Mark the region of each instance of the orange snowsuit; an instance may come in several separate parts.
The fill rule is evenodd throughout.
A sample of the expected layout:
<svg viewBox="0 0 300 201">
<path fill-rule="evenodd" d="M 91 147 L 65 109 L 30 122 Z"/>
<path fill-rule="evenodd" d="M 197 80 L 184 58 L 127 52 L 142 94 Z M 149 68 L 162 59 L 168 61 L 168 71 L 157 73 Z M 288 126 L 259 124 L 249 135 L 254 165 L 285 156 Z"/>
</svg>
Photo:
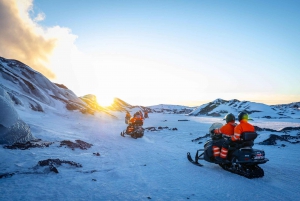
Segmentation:
<svg viewBox="0 0 300 201">
<path fill-rule="evenodd" d="M 225 136 L 230 138 L 231 137 L 234 135 L 234 131 L 236 124 L 237 123 L 232 122 L 228 122 L 228 123 L 221 127 L 222 128 L 216 129 L 215 128 L 214 133 L 217 134 L 223 134 Z M 220 141 L 219 141 L 214 144 L 212 148 L 213 148 L 213 153 L 214 157 L 223 156 L 226 158 L 228 150 L 222 146 L 224 143 L 224 139 Z M 220 147 L 222 147 L 221 152 L 220 154 Z"/>
<path fill-rule="evenodd" d="M 129 125 L 126 130 L 126 133 L 129 134 L 133 132 L 134 130 L 134 126 L 133 125 Z"/>
<path fill-rule="evenodd" d="M 143 119 L 140 115 L 136 115 L 129 120 L 129 124 L 130 124 L 134 125 L 137 121 L 141 122 L 143 125 Z"/>
<path fill-rule="evenodd" d="M 255 132 L 255 127 L 248 123 L 246 119 L 242 119 L 238 125 L 234 128 L 234 133 L 231 137 L 231 140 L 234 141 L 239 141 L 242 133 L 245 132 Z M 224 159 L 228 158 L 227 157 L 229 144 L 228 143 L 224 143 L 222 148 L 221 150 L 220 157 Z"/>
<path fill-rule="evenodd" d="M 130 119 L 131 116 L 130 113 L 126 113 L 126 117 L 124 118 L 129 119 Z"/>
<path fill-rule="evenodd" d="M 231 137 L 234 133 L 234 129 L 236 125 L 236 124 L 232 122 L 228 122 L 228 123 L 221 127 L 222 128 L 216 129 L 214 130 L 215 134 L 222 134 L 226 136 L 227 137 Z"/>
<path fill-rule="evenodd" d="M 129 123 L 130 124 L 134 124 L 134 123 L 136 119 L 137 118 L 134 117 L 130 118 Z"/>
<path fill-rule="evenodd" d="M 234 129 L 234 134 L 231 138 L 232 141 L 236 141 L 240 140 L 241 134 L 244 132 L 255 132 L 255 130 L 254 126 L 248 123 L 247 120 L 243 119 L 244 120 L 241 120 L 239 125 L 237 125 Z"/>
</svg>

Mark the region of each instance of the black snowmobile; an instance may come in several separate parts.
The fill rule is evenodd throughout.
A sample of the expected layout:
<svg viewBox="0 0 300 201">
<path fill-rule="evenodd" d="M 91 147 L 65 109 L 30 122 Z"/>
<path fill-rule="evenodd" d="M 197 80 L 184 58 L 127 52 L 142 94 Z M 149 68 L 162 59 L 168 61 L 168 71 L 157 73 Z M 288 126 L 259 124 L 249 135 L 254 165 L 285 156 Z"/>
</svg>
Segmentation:
<svg viewBox="0 0 300 201">
<path fill-rule="evenodd" d="M 188 160 L 194 164 L 200 166 L 204 166 L 197 161 L 204 160 L 208 162 L 217 164 L 225 170 L 245 177 L 250 179 L 255 178 L 259 178 L 264 176 L 264 170 L 257 165 L 259 164 L 263 164 L 269 161 L 265 156 L 265 152 L 262 150 L 253 149 L 252 147 L 254 144 L 254 140 L 257 136 L 257 132 L 246 132 L 242 133 L 240 142 L 236 142 L 230 143 L 227 158 L 228 162 L 221 162 L 217 161 L 213 155 L 212 145 L 214 140 L 220 140 L 221 135 L 215 135 L 211 130 L 222 127 L 222 123 L 214 123 L 209 129 L 209 134 L 210 132 L 211 139 L 207 141 L 204 145 L 204 149 L 199 149 L 196 153 L 194 161 L 188 151 L 187 156 Z"/>
<path fill-rule="evenodd" d="M 120 135 L 123 137 L 125 137 L 125 134 L 129 135 L 133 138 L 137 139 L 138 138 L 142 138 L 144 134 L 144 128 L 142 127 L 143 123 L 136 122 L 135 124 L 131 125 L 129 125 L 123 132 L 122 131 Z"/>
</svg>

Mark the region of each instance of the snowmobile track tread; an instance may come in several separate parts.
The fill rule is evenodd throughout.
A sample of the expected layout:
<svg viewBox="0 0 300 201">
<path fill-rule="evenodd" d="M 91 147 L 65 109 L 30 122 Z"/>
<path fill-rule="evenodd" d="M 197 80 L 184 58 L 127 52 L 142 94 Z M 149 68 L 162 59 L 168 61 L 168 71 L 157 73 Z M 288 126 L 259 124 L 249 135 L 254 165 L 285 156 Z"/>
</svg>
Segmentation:
<svg viewBox="0 0 300 201">
<path fill-rule="evenodd" d="M 264 176 L 264 172 L 262 168 L 261 168 L 257 165 L 250 166 L 242 165 L 235 165 L 233 164 L 229 165 L 223 164 L 219 164 L 223 169 L 232 173 L 245 177 L 249 179 L 258 178 L 260 178 Z"/>
</svg>

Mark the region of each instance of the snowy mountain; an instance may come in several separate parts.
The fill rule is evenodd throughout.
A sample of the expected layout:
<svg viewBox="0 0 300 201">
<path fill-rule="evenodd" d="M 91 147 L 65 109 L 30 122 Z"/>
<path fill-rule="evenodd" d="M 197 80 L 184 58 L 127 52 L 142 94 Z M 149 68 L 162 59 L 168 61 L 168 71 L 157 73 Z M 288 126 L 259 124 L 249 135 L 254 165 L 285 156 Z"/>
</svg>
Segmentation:
<svg viewBox="0 0 300 201">
<path fill-rule="evenodd" d="M 133 106 L 118 98 L 114 98 L 114 100 L 111 106 L 108 106 L 107 109 L 114 111 L 124 111 L 129 110 L 133 108 L 137 107 L 139 106 Z"/>
<path fill-rule="evenodd" d="M 160 105 L 149 106 L 150 111 L 154 113 L 160 113 L 177 114 L 188 114 L 192 112 L 196 107 L 190 107 L 178 105 L 162 104 L 158 104 Z"/>
<path fill-rule="evenodd" d="M 88 94 L 79 98 L 72 91 L 62 84 L 53 83 L 40 73 L 32 69 L 28 66 L 19 61 L 0 57 L 0 85 L 9 95 L 16 105 L 20 107 L 25 107 L 40 112 L 44 111 L 45 107 L 56 109 L 54 108 L 62 107 L 71 110 L 78 110 L 84 113 L 92 114 L 96 111 L 99 111 L 109 113 L 109 111 L 125 111 L 137 107 L 140 111 L 143 107 L 138 106 L 133 106 L 120 99 L 116 98 L 111 106 L 107 107 L 102 107 L 98 104 L 96 95 Z"/>
<path fill-rule="evenodd" d="M 218 99 L 198 107 L 192 107 L 176 105 L 161 104 L 147 107 L 143 106 L 133 106 L 118 98 L 115 98 L 113 104 L 108 107 L 101 107 L 97 102 L 97 96 L 90 94 L 78 98 L 72 91 L 62 84 L 57 84 L 50 81 L 40 73 L 35 71 L 28 66 L 16 60 L 7 59 L 0 57 L 0 76 L 1 81 L 0 85 L 9 95 L 15 104 L 19 107 L 25 107 L 40 112 L 44 111 L 45 107 L 52 108 L 65 108 L 69 110 L 78 110 L 84 113 L 92 114 L 96 111 L 99 111 L 107 113 L 110 111 L 147 111 L 151 113 L 188 114 L 194 116 L 202 115 L 219 117 L 224 116 L 229 112 L 237 115 L 240 111 L 244 110 L 248 112 L 252 118 L 270 118 L 274 119 L 285 118 L 300 118 L 300 102 L 296 103 L 276 105 L 269 105 L 247 101 L 240 101 L 235 99 L 227 101 L 222 99 Z"/>
<path fill-rule="evenodd" d="M 77 109 L 83 112 L 87 112 L 90 108 L 88 107 L 86 103 L 76 96 L 73 92 L 63 85 L 53 83 L 40 73 L 32 69 L 28 66 L 16 60 L 6 59 L 0 56 L 0 78 L 1 82 L 0 85 L 9 95 L 14 102 L 18 107 L 29 108 L 32 110 L 39 112 L 43 112 L 47 108 L 57 109 L 63 106 L 69 110 L 73 110 Z"/>
<path fill-rule="evenodd" d="M 190 113 L 189 115 L 194 116 L 201 116 L 201 115 L 217 117 L 224 117 L 228 113 L 232 113 L 237 116 L 240 111 L 245 111 L 249 114 L 251 118 L 257 118 L 276 119 L 289 118 L 293 118 L 300 119 L 300 102 L 288 104 L 276 105 L 267 105 L 262 103 L 258 103 L 247 101 L 240 101 L 236 99 L 230 100 L 229 101 L 221 99 L 216 99 L 216 100 L 200 106 Z"/>
</svg>

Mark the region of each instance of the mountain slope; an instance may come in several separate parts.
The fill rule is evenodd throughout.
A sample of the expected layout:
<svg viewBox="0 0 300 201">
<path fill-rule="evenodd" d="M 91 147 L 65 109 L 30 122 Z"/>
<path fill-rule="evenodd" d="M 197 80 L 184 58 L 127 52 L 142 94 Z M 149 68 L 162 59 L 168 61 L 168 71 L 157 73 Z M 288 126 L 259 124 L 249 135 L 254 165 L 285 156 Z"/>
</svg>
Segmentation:
<svg viewBox="0 0 300 201">
<path fill-rule="evenodd" d="M 196 107 L 191 107 L 179 105 L 161 104 L 152 106 L 147 107 L 152 111 L 150 112 L 157 113 L 161 113 L 178 114 L 188 114 L 192 112 Z"/>
<path fill-rule="evenodd" d="M 43 112 L 46 108 L 50 108 L 55 110 L 65 108 L 69 110 L 79 110 L 84 113 L 93 113 L 94 109 L 89 106 L 86 102 L 76 96 L 73 92 L 63 85 L 53 83 L 40 73 L 32 69 L 28 66 L 16 60 L 6 59 L 0 56 L 0 78 L 1 82 L 0 87 L 7 91 L 14 103 L 19 106 L 25 108 L 29 108 L 35 111 Z"/>
</svg>

